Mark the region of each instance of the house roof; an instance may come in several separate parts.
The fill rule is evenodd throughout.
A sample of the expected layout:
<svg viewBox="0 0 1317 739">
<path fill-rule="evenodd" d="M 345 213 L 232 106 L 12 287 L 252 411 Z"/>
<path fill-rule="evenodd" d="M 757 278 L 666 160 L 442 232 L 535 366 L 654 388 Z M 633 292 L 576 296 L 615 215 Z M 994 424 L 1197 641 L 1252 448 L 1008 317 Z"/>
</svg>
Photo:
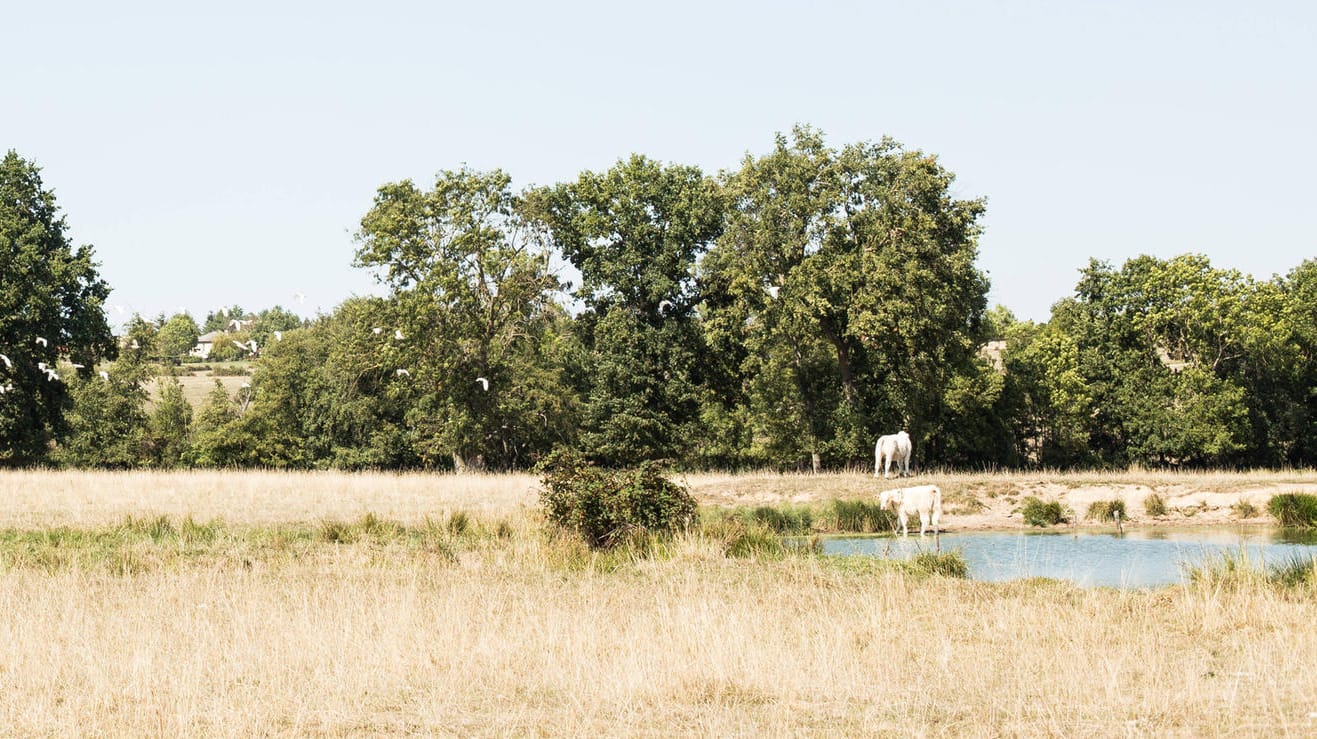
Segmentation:
<svg viewBox="0 0 1317 739">
<path fill-rule="evenodd" d="M 214 343 L 215 341 L 223 332 L 217 331 L 212 331 L 201 335 L 197 338 L 197 343 Z"/>
</svg>

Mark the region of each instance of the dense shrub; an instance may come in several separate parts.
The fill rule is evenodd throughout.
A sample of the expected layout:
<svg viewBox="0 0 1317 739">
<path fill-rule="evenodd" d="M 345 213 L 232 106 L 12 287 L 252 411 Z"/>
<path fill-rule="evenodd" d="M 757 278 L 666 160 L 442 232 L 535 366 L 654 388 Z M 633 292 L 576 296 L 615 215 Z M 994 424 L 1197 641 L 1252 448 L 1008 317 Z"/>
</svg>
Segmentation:
<svg viewBox="0 0 1317 739">
<path fill-rule="evenodd" d="M 577 533 L 592 548 L 610 548 L 636 534 L 668 534 L 688 527 L 696 521 L 697 504 L 685 488 L 665 478 L 656 463 L 646 462 L 630 472 L 604 470 L 587 462 L 576 452 L 559 451 L 551 454 L 535 468 L 542 477 L 541 500 L 548 520 L 554 524 Z"/>
<path fill-rule="evenodd" d="M 1065 523 L 1068 519 L 1062 506 L 1059 501 L 1049 501 L 1045 502 L 1035 496 L 1028 496 L 1023 500 L 1021 511 L 1024 520 L 1030 525 L 1039 527 Z"/>
<path fill-rule="evenodd" d="M 1281 526 L 1297 528 L 1312 528 L 1317 527 L 1317 496 L 1306 494 L 1279 494 L 1272 497 L 1268 505 L 1268 510 L 1278 521 Z"/>
<path fill-rule="evenodd" d="M 1086 518 L 1100 520 L 1116 520 L 1119 513 L 1119 519 L 1126 519 L 1127 517 L 1125 505 L 1123 500 L 1113 499 L 1114 500 L 1097 501 L 1093 502 L 1089 507 L 1086 514 Z"/>
</svg>

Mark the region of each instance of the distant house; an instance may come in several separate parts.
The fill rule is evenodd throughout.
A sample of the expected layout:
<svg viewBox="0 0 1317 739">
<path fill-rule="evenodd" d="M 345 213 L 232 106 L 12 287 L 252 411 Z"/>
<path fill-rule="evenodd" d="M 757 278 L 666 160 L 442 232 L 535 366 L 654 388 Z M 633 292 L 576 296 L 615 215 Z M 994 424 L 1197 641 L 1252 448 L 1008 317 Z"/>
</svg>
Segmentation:
<svg viewBox="0 0 1317 739">
<path fill-rule="evenodd" d="M 204 359 L 209 357 L 217 338 L 223 335 L 223 332 L 213 331 L 204 334 L 199 337 L 197 343 L 189 352 L 190 356 L 198 357 Z"/>
</svg>

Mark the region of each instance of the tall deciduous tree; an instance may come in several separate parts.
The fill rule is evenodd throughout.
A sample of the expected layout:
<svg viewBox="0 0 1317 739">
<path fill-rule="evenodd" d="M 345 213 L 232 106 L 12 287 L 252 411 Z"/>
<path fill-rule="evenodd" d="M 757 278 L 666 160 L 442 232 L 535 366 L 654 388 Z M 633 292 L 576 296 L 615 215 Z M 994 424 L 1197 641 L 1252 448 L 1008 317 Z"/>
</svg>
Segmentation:
<svg viewBox="0 0 1317 739">
<path fill-rule="evenodd" d="M 112 336 L 102 309 L 110 288 L 98 275 L 91 246 L 74 247 L 66 235 L 67 225 L 56 204 L 54 194 L 43 186 L 39 168 L 10 151 L 0 163 L 0 351 L 10 362 L 0 361 L 0 384 L 6 391 L 0 395 L 0 465 L 29 464 L 43 460 L 50 440 L 64 431 L 63 415 L 69 399 L 64 380 L 51 377 L 40 365 L 53 369 L 61 357 L 85 366 L 81 371 L 85 377 L 98 360 L 116 353 Z"/>
<path fill-rule="evenodd" d="M 917 438 L 935 436 L 949 416 L 946 393 L 955 374 L 970 372 L 986 301 L 987 279 L 975 266 L 982 201 L 955 199 L 950 192 L 954 177 L 930 155 L 903 149 L 891 139 L 830 149 L 814 129 L 797 127 L 790 138 L 779 136 L 772 153 L 747 159 L 728 185 L 733 205 L 727 230 L 705 262 L 706 280 L 726 286 L 727 297 L 709 305 L 709 327 L 715 343 L 743 345 L 754 438 L 765 448 L 814 458 L 812 464 L 860 459 L 875 433 L 907 426 Z"/>
<path fill-rule="evenodd" d="M 388 391 L 412 398 L 407 421 L 416 450 L 428 465 L 449 457 L 456 468 L 525 465 L 549 447 L 547 438 L 565 427 L 573 406 L 554 347 L 560 332 L 555 327 L 562 313 L 553 299 L 560 286 L 550 269 L 548 251 L 522 212 L 522 200 L 510 190 L 510 177 L 501 171 L 479 172 L 464 170 L 441 172 L 428 192 L 407 181 L 379 187 L 373 207 L 362 219 L 355 264 L 376 270 L 377 278 L 391 288 L 390 320 L 363 335 L 372 371 L 394 387 Z"/>
<path fill-rule="evenodd" d="M 530 197 L 536 215 L 550 230 L 554 243 L 581 274 L 582 284 L 575 294 L 587 307 L 577 324 L 590 357 L 584 388 L 585 400 L 582 443 L 590 455 L 608 464 L 623 465 L 658 458 L 678 459 L 686 457 L 696 434 L 708 367 L 695 309 L 701 298 L 695 276 L 696 260 L 723 230 L 723 200 L 718 184 L 695 167 L 661 164 L 637 154 L 602 173 L 584 171 L 576 181 L 536 191 Z"/>
</svg>

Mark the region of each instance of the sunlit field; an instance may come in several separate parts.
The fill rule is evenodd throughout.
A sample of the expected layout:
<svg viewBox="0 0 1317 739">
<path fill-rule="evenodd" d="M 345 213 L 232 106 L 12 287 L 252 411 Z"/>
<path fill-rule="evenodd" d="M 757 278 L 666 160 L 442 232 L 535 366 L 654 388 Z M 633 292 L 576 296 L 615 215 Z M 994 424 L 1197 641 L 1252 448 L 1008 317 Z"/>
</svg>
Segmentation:
<svg viewBox="0 0 1317 739">
<path fill-rule="evenodd" d="M 0 725 L 11 735 L 220 736 L 281 735 L 931 735 L 1182 736 L 1307 735 L 1317 732 L 1317 586 L 1282 587 L 1243 575 L 1152 591 L 1083 590 L 1058 582 L 979 583 L 888 566 L 883 561 L 787 553 L 732 557 L 718 531 L 702 530 L 655 549 L 599 554 L 546 531 L 537 511 L 537 480 L 532 477 L 252 472 L 120 473 L 0 472 L 0 668 Z M 885 484 L 860 473 L 822 476 L 688 476 L 703 504 L 868 494 Z M 1311 474 L 1300 474 L 1201 480 L 1222 487 L 1309 485 Z M 947 477 L 938 484 L 996 485 L 992 477 Z M 1127 484 L 1183 484 L 1144 477 Z"/>
</svg>

